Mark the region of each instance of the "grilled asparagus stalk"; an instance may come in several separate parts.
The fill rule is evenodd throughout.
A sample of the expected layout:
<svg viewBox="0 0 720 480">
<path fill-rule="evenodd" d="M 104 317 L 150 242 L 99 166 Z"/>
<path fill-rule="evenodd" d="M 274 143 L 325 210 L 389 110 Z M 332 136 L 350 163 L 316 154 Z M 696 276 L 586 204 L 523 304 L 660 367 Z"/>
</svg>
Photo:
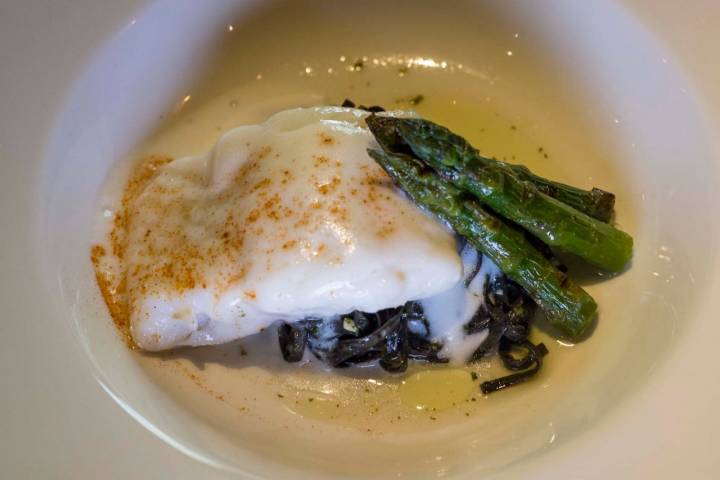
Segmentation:
<svg viewBox="0 0 720 480">
<path fill-rule="evenodd" d="M 410 156 L 381 150 L 369 149 L 368 153 L 380 164 L 397 185 L 405 191 L 413 200 L 451 225 L 457 233 L 465 237 L 476 248 L 495 262 L 507 276 L 522 286 L 545 312 L 549 322 L 571 337 L 577 337 L 586 329 L 597 309 L 596 303 L 587 293 L 554 267 L 542 254 L 529 243 L 522 232 L 504 222 L 484 209 L 477 200 L 467 195 L 455 185 L 441 177 Z"/>
<path fill-rule="evenodd" d="M 602 222 L 548 195 L 529 180 L 529 171 L 521 174 L 522 168 L 513 168 L 507 164 L 484 158 L 463 139 L 443 127 L 423 119 L 396 118 L 371 116 L 367 120 L 368 125 L 385 151 L 411 153 L 432 167 L 440 176 L 460 189 L 471 193 L 482 203 L 501 216 L 522 227 L 549 245 L 574 254 L 604 269 L 615 272 L 622 270 L 632 256 L 632 237 L 608 224 Z"/>
<path fill-rule="evenodd" d="M 615 198 L 614 194 L 598 188 L 593 188 L 589 191 L 565 184 L 546 179 L 531 172 L 526 166 L 506 163 L 482 157 L 478 152 L 478 157 L 490 162 L 494 162 L 503 164 L 510 168 L 521 179 L 531 182 L 539 191 L 568 205 L 583 213 L 600 221 L 607 223 L 611 220 L 614 208 Z"/>
</svg>

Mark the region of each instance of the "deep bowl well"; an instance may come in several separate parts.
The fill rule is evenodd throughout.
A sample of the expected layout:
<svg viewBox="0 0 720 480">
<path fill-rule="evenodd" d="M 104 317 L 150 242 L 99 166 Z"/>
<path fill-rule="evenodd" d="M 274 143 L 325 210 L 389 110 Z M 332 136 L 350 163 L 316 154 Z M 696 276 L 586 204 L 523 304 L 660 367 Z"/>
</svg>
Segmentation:
<svg viewBox="0 0 720 480">
<path fill-rule="evenodd" d="M 631 396 L 676 353 L 676 346 L 704 296 L 712 262 L 693 253 L 715 251 L 716 227 L 687 212 L 716 209 L 718 199 L 712 188 L 718 179 L 703 120 L 687 85 L 657 42 L 621 8 L 607 2 L 453 2 L 452 10 L 440 2 L 175 2 L 158 2 L 150 6 L 98 53 L 79 80 L 57 122 L 48 151 L 44 192 L 44 260 L 59 308 L 84 347 L 104 388 L 129 414 L 173 446 L 209 464 L 251 476 L 303 478 L 344 474 L 358 477 L 435 476 L 475 477 L 573 440 L 613 414 L 613 408 Z M 633 267 L 616 278 L 596 284 L 590 276 L 584 282 L 602 308 L 593 336 L 571 348 L 553 344 L 554 355 L 541 379 L 516 391 L 483 399 L 470 417 L 418 421 L 370 432 L 357 427 L 366 418 L 344 424 L 292 409 L 276 398 L 275 379 L 285 373 L 264 367 L 212 360 L 201 366 L 181 361 L 178 368 L 196 368 L 214 385 L 232 382 L 227 391 L 238 403 L 223 402 L 178 374 L 164 374 L 158 359 L 129 351 L 116 333 L 95 286 L 88 255 L 109 174 L 130 156 L 158 148 L 171 155 L 196 154 L 210 147 L 223 128 L 261 120 L 272 111 L 305 103 L 339 101 L 349 59 L 368 57 L 366 74 L 372 77 L 372 59 L 413 59 L 419 69 L 462 69 L 463 98 L 469 99 L 456 118 L 438 103 L 452 100 L 454 85 L 426 93 L 427 105 L 417 107 L 480 142 L 476 128 L 516 124 L 524 140 L 497 134 L 479 147 L 495 152 L 516 152 L 542 172 L 582 186 L 602 185 L 618 193 L 618 223 L 636 238 Z M 358 81 L 346 96 L 361 95 L 370 101 L 381 92 Z M 227 94 L 263 97 L 263 102 L 236 102 L 229 113 Z M 528 156 L 537 144 L 553 154 L 547 159 Z M 207 129 L 202 122 L 215 115 L 223 120 Z M 705 172 L 700 178 L 686 172 Z"/>
</svg>

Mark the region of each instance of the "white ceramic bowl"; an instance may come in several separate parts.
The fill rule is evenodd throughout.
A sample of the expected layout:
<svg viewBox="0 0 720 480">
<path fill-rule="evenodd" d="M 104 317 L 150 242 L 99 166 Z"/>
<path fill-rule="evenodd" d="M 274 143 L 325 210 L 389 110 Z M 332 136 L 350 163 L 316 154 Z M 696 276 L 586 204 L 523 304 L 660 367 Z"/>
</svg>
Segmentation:
<svg viewBox="0 0 720 480">
<path fill-rule="evenodd" d="M 625 476 L 654 471 L 655 453 L 674 444 L 654 437 L 678 434 L 677 425 L 689 424 L 718 398 L 718 386 L 702 382 L 719 372 L 708 349 L 720 330 L 712 321 L 717 272 L 718 158 L 708 115 L 699 92 L 677 58 L 625 8 L 612 2 L 455 2 L 451 8 L 438 2 L 288 3 L 159 1 L 145 7 L 123 23 L 108 23 L 114 34 L 72 70 L 72 88 L 57 91 L 62 107 L 37 129 L 45 153 L 18 164 L 20 149 L 3 158 L 3 212 L 21 232 L 6 249 L 4 304 L 26 323 L 14 337 L 29 353 L 45 330 L 66 332 L 57 338 L 69 349 L 81 347 L 67 367 L 92 363 L 92 373 L 109 396 L 144 427 L 181 452 L 221 471 L 250 478 L 413 477 L 477 478 L 480 473 L 510 478 L 528 474 L 599 478 L 601 466 Z M 232 424 L 158 383 L 117 337 L 94 285 L 88 251 L 99 194 L 108 172 L 158 123 L 158 117 L 191 92 L 208 60 L 225 43 L 229 24 L 234 34 L 246 36 L 249 52 L 239 63 L 252 75 L 282 59 L 302 65 L 304 52 L 315 49 L 328 58 L 358 53 L 358 37 L 367 52 L 412 55 L 451 60 L 474 68 L 487 79 L 478 88 L 495 89 L 508 113 L 532 126 L 535 137 L 545 139 L 559 152 L 553 166 L 569 182 L 608 184 L 618 193 L 618 219 L 637 239 L 633 268 L 609 282 L 589 287 L 602 307 L 601 322 L 591 338 L 560 359 L 536 393 L 528 389 L 503 406 L 488 407 L 488 417 L 432 429 L 427 425 L 378 438 L 301 420 L 286 431 L 244 419 Z M 4 365 L 20 365 L 7 377 L 19 382 L 23 373 L 48 384 L 91 374 L 85 367 L 72 374 L 56 366 L 33 365 L 18 345 L 3 352 Z M 145 436 L 138 445 L 125 445 L 122 425 L 117 432 L 95 430 L 97 443 L 111 436 L 136 456 L 157 444 Z M 22 440 L 42 431 L 39 421 L 15 425 Z M 95 395 L 86 409 L 75 410 L 78 424 L 91 417 L 101 397 Z M 76 392 L 60 387 L 62 398 L 82 403 L 88 382 Z M 17 178 L 36 186 L 37 196 L 31 200 L 18 192 Z M 13 405 L 26 419 L 31 408 L 48 409 L 48 402 Z M 58 346 L 51 346 L 41 356 L 43 362 L 60 362 Z M 28 265 L 42 280 L 13 281 Z M 452 22 L 452 35 L 433 35 L 436 24 Z M 162 468 L 163 457 L 139 461 L 151 471 Z M 413 22 L 414 30 L 392 29 L 401 22 Z M 314 36 L 306 36 L 307 24 L 319 25 Z M 704 427 L 718 427 L 718 418 L 710 416 Z M 122 416 L 120 409 L 105 409 L 108 415 Z M 252 50 L 274 52 L 268 56 L 253 55 Z M 635 457 L 641 465 L 621 464 Z M 75 466 L 67 470 L 90 476 Z M 3 126 L 12 120 L 0 113 Z M 15 202 L 25 198 L 33 208 Z M 718 463 L 703 455 L 710 467 Z M 27 114 L 41 117 L 40 108 Z"/>
</svg>

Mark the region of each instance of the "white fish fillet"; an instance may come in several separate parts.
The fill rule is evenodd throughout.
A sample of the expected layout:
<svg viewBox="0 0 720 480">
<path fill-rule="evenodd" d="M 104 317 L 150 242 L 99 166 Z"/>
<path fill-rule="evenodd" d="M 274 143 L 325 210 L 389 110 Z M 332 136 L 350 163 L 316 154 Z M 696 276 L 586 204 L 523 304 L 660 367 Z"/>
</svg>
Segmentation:
<svg viewBox="0 0 720 480">
<path fill-rule="evenodd" d="M 288 110 L 275 115 L 262 125 L 239 127 L 224 135 L 207 156 L 182 158 L 165 164 L 128 209 L 127 286 L 132 337 L 142 349 L 161 350 L 183 345 L 202 345 L 222 343 L 256 333 L 278 319 L 291 321 L 310 316 L 328 316 L 358 309 L 371 312 L 438 294 L 454 286 L 462 277 L 462 267 L 453 235 L 394 190 L 387 176 L 365 152 L 376 143 L 362 121 L 367 112 L 333 107 Z"/>
</svg>

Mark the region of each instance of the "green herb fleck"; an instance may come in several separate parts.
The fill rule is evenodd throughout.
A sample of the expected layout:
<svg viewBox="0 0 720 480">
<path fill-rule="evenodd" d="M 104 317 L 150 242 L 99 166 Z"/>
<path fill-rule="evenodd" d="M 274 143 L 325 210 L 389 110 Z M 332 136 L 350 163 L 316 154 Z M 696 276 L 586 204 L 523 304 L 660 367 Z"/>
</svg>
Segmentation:
<svg viewBox="0 0 720 480">
<path fill-rule="evenodd" d="M 354 62 L 352 66 L 352 70 L 358 72 L 356 71 L 361 71 L 364 67 L 365 63 L 363 59 L 361 57 Z"/>
<path fill-rule="evenodd" d="M 411 97 L 399 98 L 395 100 L 395 103 L 400 104 L 408 104 L 412 106 L 415 106 L 424 101 L 424 95 L 420 94 Z"/>
<path fill-rule="evenodd" d="M 355 322 L 352 318 L 348 317 L 344 317 L 343 320 L 343 329 L 354 334 L 358 334 L 359 330 Z"/>
<path fill-rule="evenodd" d="M 424 100 L 424 96 L 421 94 L 419 94 L 409 99 L 409 104 L 414 106 L 419 104 L 420 103 Z"/>
</svg>

